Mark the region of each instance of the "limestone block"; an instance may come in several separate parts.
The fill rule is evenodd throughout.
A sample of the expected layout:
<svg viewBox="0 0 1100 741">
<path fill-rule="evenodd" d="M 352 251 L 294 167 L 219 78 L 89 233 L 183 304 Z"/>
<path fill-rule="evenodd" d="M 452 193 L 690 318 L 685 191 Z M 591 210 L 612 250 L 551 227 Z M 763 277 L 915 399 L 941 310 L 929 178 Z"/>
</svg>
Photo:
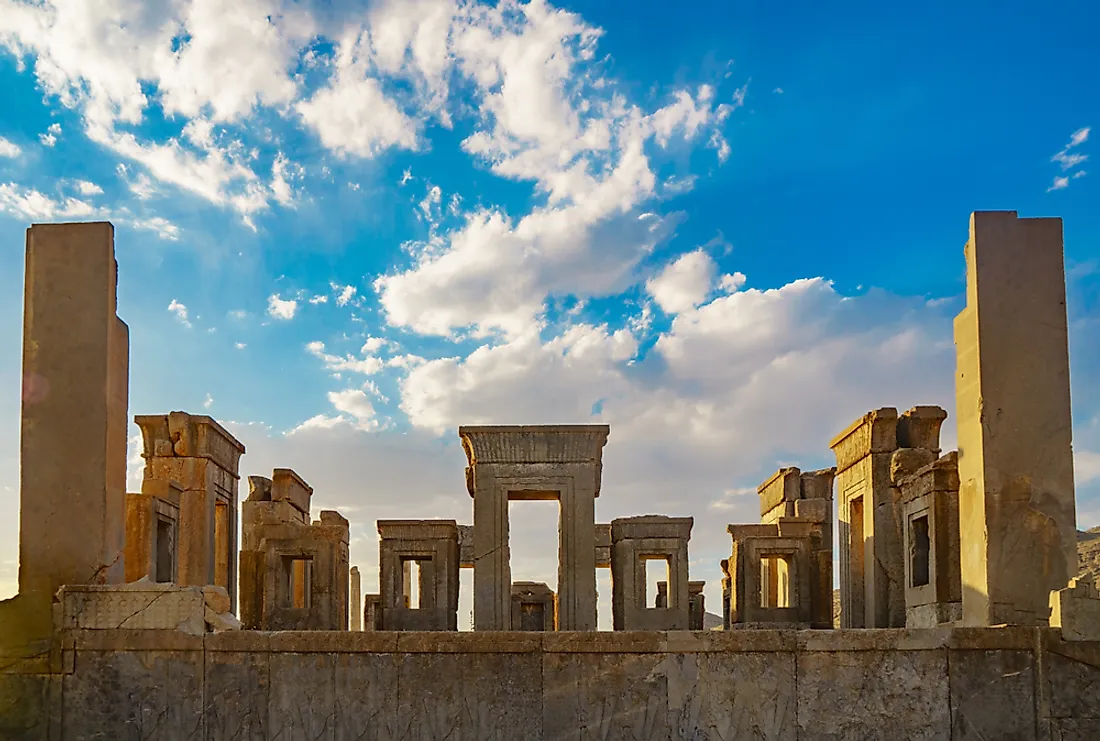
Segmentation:
<svg viewBox="0 0 1100 741">
<path fill-rule="evenodd" d="M 249 487 L 249 494 L 246 501 L 255 502 L 259 501 L 264 502 L 272 501 L 272 488 L 273 482 L 268 478 L 256 475 L 250 475 L 247 479 Z"/>
<path fill-rule="evenodd" d="M 301 512 L 308 514 L 310 510 L 310 505 L 313 489 L 291 469 L 274 469 L 271 484 L 271 501 L 284 501 L 288 502 Z"/>
<path fill-rule="evenodd" d="M 896 486 L 902 478 L 912 475 L 922 468 L 931 464 L 937 459 L 937 454 L 931 450 L 920 448 L 902 448 L 895 451 L 891 456 L 890 469 L 890 481 Z"/>
<path fill-rule="evenodd" d="M 170 741 L 201 741 L 203 737 L 203 651 L 146 650 L 140 651 L 79 651 L 74 665 L 80 669 L 63 677 L 62 726 L 58 737 L 65 739 L 151 739 Z"/>
<path fill-rule="evenodd" d="M 231 613 L 218 613 L 208 606 L 204 606 L 204 618 L 207 628 L 214 633 L 218 633 L 241 630 L 241 622 Z"/>
<path fill-rule="evenodd" d="M 210 585 L 202 588 L 202 592 L 206 606 L 213 610 L 216 614 L 228 613 L 231 609 L 231 602 L 227 590 L 223 587 Z"/>
<path fill-rule="evenodd" d="M 1009 741 L 1029 741 L 1035 738 L 1036 717 L 1034 659 L 1031 651 L 985 651 L 951 650 L 949 657 L 952 730 L 951 739 L 959 741 L 994 739 Z"/>
<path fill-rule="evenodd" d="M 805 520 L 816 523 L 831 523 L 831 511 L 832 501 L 828 499 L 801 499 L 794 502 L 794 516 L 799 519 Z"/>
<path fill-rule="evenodd" d="M 897 444 L 899 448 L 927 449 L 937 457 L 940 451 L 939 446 L 940 428 L 947 416 L 946 411 L 937 406 L 916 406 L 899 415 L 897 426 Z"/>
<path fill-rule="evenodd" d="M 334 677 L 335 653 L 294 653 L 274 652 L 269 655 L 270 685 L 268 712 L 270 732 L 276 734 L 270 738 L 311 739 L 332 738 L 336 722 L 336 706 Z"/>
<path fill-rule="evenodd" d="M 58 597 L 62 612 L 61 629 L 105 630 L 124 629 L 155 630 L 176 630 L 197 635 L 205 632 L 205 602 L 201 589 L 139 582 L 125 585 L 68 585 L 59 590 Z"/>
<path fill-rule="evenodd" d="M 836 473 L 838 474 L 850 467 L 866 456 L 875 453 L 889 453 L 897 448 L 897 426 L 898 416 L 896 408 L 882 408 L 867 413 L 848 426 L 829 443 L 837 459 Z"/>
<path fill-rule="evenodd" d="M 334 741 L 387 741 L 402 738 L 399 728 L 399 717 L 406 725 L 410 719 L 400 717 L 398 707 L 398 664 L 400 660 L 393 653 L 339 653 L 335 657 L 335 703 L 337 711 L 335 718 Z"/>
<path fill-rule="evenodd" d="M 801 499 L 820 499 L 833 500 L 833 485 L 836 473 L 836 467 L 831 467 L 824 469 L 802 472 L 801 477 Z"/>
<path fill-rule="evenodd" d="M 1063 638 L 1068 641 L 1100 641 L 1100 595 L 1092 574 L 1071 579 L 1066 588 L 1052 591 L 1050 595 L 1050 626 L 1061 628 Z"/>
<path fill-rule="evenodd" d="M 266 741 L 276 736 L 268 721 L 268 704 L 270 692 L 269 667 L 271 654 L 265 651 L 224 651 L 211 649 L 212 641 L 205 652 L 205 722 L 208 741 Z"/>
<path fill-rule="evenodd" d="M 541 680 L 541 655 L 533 653 L 418 653 L 403 655 L 398 666 L 397 700 L 399 732 L 394 738 L 425 739 L 459 738 L 492 741 L 508 741 L 521 738 L 537 741 L 554 736 L 544 736 L 539 720 L 543 713 L 543 688 Z M 448 677 L 450 681 L 440 684 L 439 677 Z M 430 694 L 423 691 L 426 686 L 434 689 Z"/>
<path fill-rule="evenodd" d="M 809 651 L 798 655 L 798 741 L 859 741 L 874 737 L 905 739 L 912 741 L 952 738 L 946 652 L 940 651 Z"/>
<path fill-rule="evenodd" d="M 1055 643 L 1050 651 L 1044 655 L 1047 695 L 1050 699 L 1049 714 L 1054 719 L 1087 718 L 1100 719 L 1100 661 L 1100 644 L 1091 644 L 1092 651 L 1075 656 L 1062 653 L 1067 646 L 1062 646 Z M 1075 643 L 1073 647 L 1084 647 L 1085 643 Z"/>
<path fill-rule="evenodd" d="M 1018 624 L 1046 625 L 1050 592 L 1061 588 L 1078 573 L 1076 534 L 1065 277 L 1061 218 L 1019 219 L 1016 212 L 976 212 L 971 215 L 969 239 L 965 249 L 967 273 L 966 305 L 955 320 L 959 495 L 964 620 L 969 625 Z"/>
<path fill-rule="evenodd" d="M 758 487 L 758 493 L 760 500 L 761 516 L 765 515 L 785 502 L 793 502 L 801 497 L 801 472 L 799 468 L 790 467 L 780 469 Z"/>
</svg>

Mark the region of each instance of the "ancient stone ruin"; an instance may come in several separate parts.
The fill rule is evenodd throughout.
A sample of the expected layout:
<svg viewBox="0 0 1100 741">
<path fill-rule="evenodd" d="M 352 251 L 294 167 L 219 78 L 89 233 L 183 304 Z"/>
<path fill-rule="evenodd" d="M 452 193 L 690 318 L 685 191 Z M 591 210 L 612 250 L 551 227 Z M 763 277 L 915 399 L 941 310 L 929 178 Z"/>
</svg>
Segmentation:
<svg viewBox="0 0 1100 741">
<path fill-rule="evenodd" d="M 34 225 L 28 230 L 24 319 L 19 595 L 0 603 L 0 738 L 5 739 L 815 739 L 1100 739 L 1100 593 L 1091 577 L 1077 575 L 1064 273 L 1060 219 L 1019 219 L 1014 212 L 973 213 L 966 247 L 967 305 L 955 320 L 958 451 L 941 452 L 942 407 L 878 408 L 857 418 L 829 443 L 836 465 L 819 471 L 782 467 L 759 486 L 760 522 L 726 524 L 732 550 L 722 562 L 722 629 L 704 630 L 704 582 L 689 579 L 689 538 L 702 526 L 684 512 L 596 521 L 608 425 L 460 427 L 471 506 L 469 525 L 452 520 L 379 519 L 379 593 L 366 595 L 349 550 L 349 521 L 335 511 L 311 515 L 313 488 L 289 467 L 248 477 L 248 498 L 237 501 L 244 445 L 212 418 L 177 411 L 138 415 L 145 466 L 140 492 L 125 492 L 129 332 L 116 314 L 113 227 L 108 223 Z M 509 542 L 509 501 L 556 500 L 560 508 L 558 584 L 512 581 Z M 611 570 L 613 630 L 597 631 L 597 568 Z M 473 632 L 458 631 L 459 573 L 473 568 Z M 840 585 L 840 630 L 833 629 L 833 575 Z M 654 562 L 666 573 L 649 594 L 647 569 Z"/>
</svg>

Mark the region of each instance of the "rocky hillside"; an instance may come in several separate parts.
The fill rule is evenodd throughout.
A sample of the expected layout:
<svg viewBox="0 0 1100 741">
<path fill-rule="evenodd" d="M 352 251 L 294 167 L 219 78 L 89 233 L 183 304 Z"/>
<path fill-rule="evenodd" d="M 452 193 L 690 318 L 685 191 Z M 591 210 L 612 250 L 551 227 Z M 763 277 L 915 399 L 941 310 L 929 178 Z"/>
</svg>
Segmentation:
<svg viewBox="0 0 1100 741">
<path fill-rule="evenodd" d="M 1100 527 L 1096 527 L 1086 531 L 1078 531 L 1078 550 L 1081 574 L 1091 574 L 1100 583 Z"/>
</svg>

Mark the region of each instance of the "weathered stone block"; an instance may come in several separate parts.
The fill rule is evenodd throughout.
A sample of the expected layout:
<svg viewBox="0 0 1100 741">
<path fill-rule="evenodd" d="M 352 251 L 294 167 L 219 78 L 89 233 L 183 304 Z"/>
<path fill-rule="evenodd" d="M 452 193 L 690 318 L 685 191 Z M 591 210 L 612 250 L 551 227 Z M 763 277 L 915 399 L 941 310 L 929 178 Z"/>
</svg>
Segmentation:
<svg viewBox="0 0 1100 741">
<path fill-rule="evenodd" d="M 946 651 L 886 651 L 808 652 L 798 657 L 798 741 L 861 741 L 882 734 L 887 738 L 915 740 L 950 738 L 951 728 Z"/>
<path fill-rule="evenodd" d="M 77 585 L 64 587 L 58 592 L 62 610 L 61 629 L 110 630 L 122 628 L 145 630 L 174 630 L 199 635 L 205 632 L 205 602 L 201 589 L 162 585 L 136 583 L 129 585 Z"/>
<path fill-rule="evenodd" d="M 215 643 L 215 636 L 210 636 L 205 660 L 205 716 L 207 741 L 266 741 L 274 735 L 267 719 L 270 690 L 269 675 L 269 653 L 265 650 L 232 651 L 214 650 L 209 647 Z M 218 640 L 228 636 L 252 638 L 255 634 L 243 633 L 217 635 Z"/>
<path fill-rule="evenodd" d="M 268 738 L 274 741 L 290 741 L 294 739 L 333 739 L 336 724 L 336 713 L 334 675 L 335 655 L 322 653 L 271 653 L 269 657 L 270 674 L 269 717 Z"/>
<path fill-rule="evenodd" d="M 1021 651 L 968 651 L 952 650 L 949 655 L 952 729 L 952 741 L 983 741 L 988 738 L 1009 741 L 1029 741 L 1035 738 L 1036 720 L 1034 658 L 1032 653 Z"/>
</svg>

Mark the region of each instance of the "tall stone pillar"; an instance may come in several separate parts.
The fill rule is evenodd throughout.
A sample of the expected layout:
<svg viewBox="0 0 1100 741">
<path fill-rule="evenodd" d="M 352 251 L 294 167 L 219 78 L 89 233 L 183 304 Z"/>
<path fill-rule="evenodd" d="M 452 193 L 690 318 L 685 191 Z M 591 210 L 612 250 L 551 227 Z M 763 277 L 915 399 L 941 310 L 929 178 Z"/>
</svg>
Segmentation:
<svg viewBox="0 0 1100 741">
<path fill-rule="evenodd" d="M 128 328 L 116 315 L 116 268 L 113 225 L 104 223 L 34 225 L 27 231 L 25 288 L 21 436 L 21 481 L 19 590 L 24 606 L 45 609 L 47 633 L 51 624 L 48 617 L 53 596 L 61 585 L 122 583 L 124 579 L 126 450 L 128 389 Z"/>
<path fill-rule="evenodd" d="M 239 461 L 246 448 L 214 420 L 207 416 L 173 412 L 167 415 L 139 415 L 134 418 L 144 436 L 145 480 L 178 481 L 182 489 L 180 499 L 178 553 L 178 584 L 189 586 L 217 585 L 225 587 L 230 594 L 233 612 L 237 612 L 238 525 L 239 515 L 238 503 Z"/>
<path fill-rule="evenodd" d="M 967 273 L 966 306 L 954 321 L 957 358 L 956 389 L 963 620 L 966 625 L 1016 624 L 1048 624 L 1050 592 L 1064 587 L 1077 572 L 1076 533 L 1064 262 L 1061 218 L 1020 219 L 1015 212 L 976 212 L 971 215 L 969 239 L 965 249 Z"/>
<path fill-rule="evenodd" d="M 362 631 L 362 620 L 363 616 L 361 594 L 361 579 L 360 572 L 357 566 L 353 566 L 350 570 L 350 596 L 349 598 L 350 630 L 355 631 Z"/>
<path fill-rule="evenodd" d="M 596 630 L 596 530 L 594 500 L 599 495 L 602 467 L 602 451 L 610 428 L 599 425 L 564 425 L 560 426 L 497 426 L 459 427 L 459 433 L 468 458 L 467 487 L 474 500 L 473 551 L 474 573 L 474 626 L 476 630 L 511 630 L 511 577 L 508 541 L 508 502 L 519 500 L 557 500 L 560 504 L 559 541 L 558 630 Z"/>
</svg>

